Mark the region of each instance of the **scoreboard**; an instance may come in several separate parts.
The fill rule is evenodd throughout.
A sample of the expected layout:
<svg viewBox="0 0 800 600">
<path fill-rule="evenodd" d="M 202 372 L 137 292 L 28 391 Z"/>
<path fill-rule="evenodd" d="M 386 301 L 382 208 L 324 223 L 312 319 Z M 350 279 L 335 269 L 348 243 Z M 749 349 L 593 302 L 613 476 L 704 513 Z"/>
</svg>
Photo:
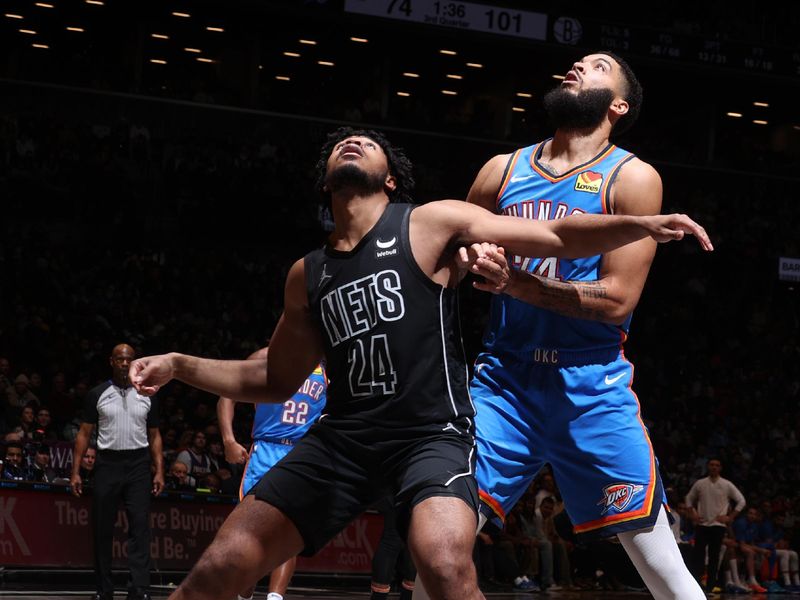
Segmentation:
<svg viewBox="0 0 800 600">
<path fill-rule="evenodd" d="M 599 50 L 603 49 L 617 52 L 625 57 L 653 58 L 689 64 L 744 71 L 749 73 L 796 79 L 800 78 L 800 49 L 751 44 L 722 38 L 715 32 L 699 32 L 695 35 L 679 33 L 636 25 L 585 20 L 565 15 L 552 15 L 478 3 L 447 0 L 344 0 L 344 12 L 398 20 L 413 23 L 507 36 L 519 39 Z"/>
<path fill-rule="evenodd" d="M 458 29 L 484 32 L 544 41 L 547 37 L 547 14 L 511 9 L 476 3 L 441 0 L 345 0 L 344 11 L 349 12 Z"/>
</svg>

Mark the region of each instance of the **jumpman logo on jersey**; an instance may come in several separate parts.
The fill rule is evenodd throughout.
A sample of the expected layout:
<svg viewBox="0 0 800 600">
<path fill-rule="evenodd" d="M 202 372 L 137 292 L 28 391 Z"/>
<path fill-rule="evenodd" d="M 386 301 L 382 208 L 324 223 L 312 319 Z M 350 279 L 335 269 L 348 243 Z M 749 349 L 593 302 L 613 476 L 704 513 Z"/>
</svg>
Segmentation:
<svg viewBox="0 0 800 600">
<path fill-rule="evenodd" d="M 449 421 L 446 426 L 442 429 L 442 431 L 446 431 L 450 430 L 454 431 L 460 435 L 463 433 L 455 426 L 451 423 Z"/>
<path fill-rule="evenodd" d="M 327 274 L 327 263 L 323 263 L 323 269 L 318 286 L 320 288 L 325 281 L 327 279 L 333 278 L 331 277 L 333 276 Z"/>
</svg>

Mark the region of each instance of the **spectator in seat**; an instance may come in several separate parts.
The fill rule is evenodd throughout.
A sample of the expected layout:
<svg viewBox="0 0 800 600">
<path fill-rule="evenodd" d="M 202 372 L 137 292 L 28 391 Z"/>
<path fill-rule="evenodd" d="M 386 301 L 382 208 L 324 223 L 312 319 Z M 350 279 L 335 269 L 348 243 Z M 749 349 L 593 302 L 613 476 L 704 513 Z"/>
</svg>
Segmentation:
<svg viewBox="0 0 800 600">
<path fill-rule="evenodd" d="M 783 587 L 788 592 L 800 593 L 800 578 L 798 560 L 798 552 L 791 547 L 790 542 L 784 529 L 784 514 L 775 514 L 773 519 L 774 527 L 774 537 L 779 564 Z"/>
<path fill-rule="evenodd" d="M 539 508 L 543 499 L 549 497 L 556 501 L 558 498 L 558 493 L 553 475 L 545 470 L 539 478 L 538 483 L 534 485 L 537 490 L 535 497 L 535 509 Z"/>
<path fill-rule="evenodd" d="M 726 532 L 722 542 L 723 554 L 722 562 L 720 568 L 724 574 L 724 581 L 725 585 L 724 590 L 726 594 L 749 594 L 750 590 L 748 586 L 743 583 L 740 578 L 738 565 L 741 555 L 738 549 L 738 544 L 733 533 L 732 526 L 729 524 L 726 528 Z"/>
<path fill-rule="evenodd" d="M 11 441 L 6 444 L 6 450 L 2 473 L 2 479 L 21 481 L 27 479 L 28 469 L 25 463 L 23 445 L 18 441 Z"/>
<path fill-rule="evenodd" d="M 14 380 L 14 384 L 6 390 L 7 410 L 13 415 L 15 411 L 19 410 L 29 405 L 38 406 L 39 400 L 37 396 L 31 392 L 29 388 L 30 380 L 25 374 L 19 374 Z"/>
<path fill-rule="evenodd" d="M 50 466 L 51 460 L 50 447 L 41 443 L 36 449 L 34 455 L 34 459 L 28 473 L 28 480 L 45 483 L 58 483 L 61 479 L 60 483 L 64 483 L 63 478 Z"/>
<path fill-rule="evenodd" d="M 18 418 L 11 431 L 6 437 L 10 440 L 21 441 L 24 445 L 34 440 L 35 426 L 35 405 L 29 404 L 21 409 Z"/>
<path fill-rule="evenodd" d="M 82 459 L 79 471 L 84 487 L 91 487 L 94 479 L 94 473 L 97 451 L 95 446 L 89 445 Z"/>
<path fill-rule="evenodd" d="M 743 555 L 747 572 L 747 586 L 753 593 L 763 593 L 767 591 L 756 579 L 756 568 L 762 559 L 768 559 L 771 553 L 769 549 L 758 547 L 760 533 L 759 512 L 757 508 L 749 507 L 745 515 L 739 517 L 733 524 L 733 531 L 737 544 L 737 548 Z"/>
<path fill-rule="evenodd" d="M 211 464 L 211 472 L 216 472 L 221 469 L 228 468 L 228 464 L 225 458 L 225 452 L 222 438 L 218 435 L 208 436 L 208 452 L 207 454 Z"/>
<path fill-rule="evenodd" d="M 180 461 L 189 466 L 189 473 L 195 480 L 200 481 L 204 476 L 212 471 L 212 465 L 207 453 L 207 439 L 205 434 L 201 431 L 196 431 L 193 436 L 191 446 L 187 448 L 179 453 L 176 460 Z"/>
<path fill-rule="evenodd" d="M 52 419 L 50 409 L 43 406 L 37 409 L 34 426 L 34 432 L 33 437 L 38 441 L 47 443 L 58 441 L 59 437 L 55 429 L 52 424 Z"/>
<path fill-rule="evenodd" d="M 180 460 L 175 460 L 170 469 L 165 488 L 169 490 L 182 491 L 194 491 L 196 487 L 196 481 L 189 473 L 189 469 L 188 465 Z"/>
<path fill-rule="evenodd" d="M 519 521 L 521 528 L 530 544 L 532 566 L 532 572 L 538 574 L 539 584 L 542 589 L 546 590 L 554 586 L 553 573 L 554 562 L 553 557 L 553 545 L 544 530 L 544 515 L 552 516 L 555 504 L 554 498 L 550 494 L 540 498 L 538 493 L 536 497 L 526 496 L 521 500 L 522 508 L 519 514 Z M 538 498 L 539 506 L 535 507 Z M 555 589 L 561 589 L 558 585 Z M 545 507 L 544 511 L 540 510 Z"/>
</svg>

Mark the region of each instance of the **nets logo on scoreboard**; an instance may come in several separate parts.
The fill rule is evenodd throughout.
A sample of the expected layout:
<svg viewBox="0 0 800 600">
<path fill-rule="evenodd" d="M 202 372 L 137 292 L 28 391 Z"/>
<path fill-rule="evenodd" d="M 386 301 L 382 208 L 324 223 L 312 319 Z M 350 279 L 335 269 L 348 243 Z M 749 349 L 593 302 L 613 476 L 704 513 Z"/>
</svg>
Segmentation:
<svg viewBox="0 0 800 600">
<path fill-rule="evenodd" d="M 800 282 L 800 259 L 795 258 L 779 257 L 779 280 L 786 281 Z"/>
</svg>

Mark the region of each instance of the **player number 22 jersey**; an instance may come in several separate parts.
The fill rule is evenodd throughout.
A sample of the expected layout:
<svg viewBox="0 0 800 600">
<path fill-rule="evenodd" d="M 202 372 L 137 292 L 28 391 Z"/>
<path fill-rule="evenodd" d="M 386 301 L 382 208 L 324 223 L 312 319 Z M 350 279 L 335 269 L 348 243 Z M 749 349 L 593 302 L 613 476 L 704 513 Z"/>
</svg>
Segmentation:
<svg viewBox="0 0 800 600">
<path fill-rule="evenodd" d="M 300 440 L 313 423 L 317 421 L 325 406 L 327 382 L 324 366 L 320 364 L 307 378 L 297 392 L 288 400 L 281 404 L 263 403 L 257 404 L 252 434 L 252 439 Z"/>
</svg>

